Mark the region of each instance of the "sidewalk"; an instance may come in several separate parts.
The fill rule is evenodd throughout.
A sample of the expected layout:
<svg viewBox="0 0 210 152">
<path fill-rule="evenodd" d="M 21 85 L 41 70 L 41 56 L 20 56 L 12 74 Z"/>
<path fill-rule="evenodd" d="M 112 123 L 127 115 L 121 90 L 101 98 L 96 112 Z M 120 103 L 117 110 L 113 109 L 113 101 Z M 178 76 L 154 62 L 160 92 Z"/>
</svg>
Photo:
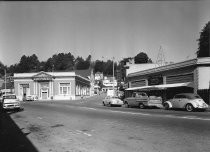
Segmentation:
<svg viewBox="0 0 210 152">
<path fill-rule="evenodd" d="M 38 152 L 34 145 L 28 140 L 27 135 L 31 133 L 23 133 L 21 130 L 24 128 L 19 128 L 15 123 L 10 117 L 10 114 L 5 112 L 0 111 L 0 151 L 3 152 Z"/>
</svg>

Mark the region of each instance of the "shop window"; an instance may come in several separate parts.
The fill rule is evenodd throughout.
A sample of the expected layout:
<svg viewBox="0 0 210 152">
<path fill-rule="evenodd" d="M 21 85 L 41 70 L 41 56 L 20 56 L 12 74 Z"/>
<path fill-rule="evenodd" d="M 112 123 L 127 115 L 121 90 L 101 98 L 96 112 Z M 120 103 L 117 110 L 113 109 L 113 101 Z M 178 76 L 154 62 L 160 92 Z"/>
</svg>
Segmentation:
<svg viewBox="0 0 210 152">
<path fill-rule="evenodd" d="M 60 83 L 60 94 L 63 95 L 70 95 L 70 83 Z"/>
</svg>

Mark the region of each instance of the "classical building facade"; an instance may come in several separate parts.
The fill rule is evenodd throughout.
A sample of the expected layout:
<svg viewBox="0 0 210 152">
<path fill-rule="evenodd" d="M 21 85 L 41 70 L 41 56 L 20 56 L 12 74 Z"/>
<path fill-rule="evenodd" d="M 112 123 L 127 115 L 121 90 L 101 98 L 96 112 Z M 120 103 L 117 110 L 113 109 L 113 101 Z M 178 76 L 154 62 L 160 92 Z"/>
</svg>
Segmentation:
<svg viewBox="0 0 210 152">
<path fill-rule="evenodd" d="M 163 93 L 166 94 L 165 98 L 171 98 L 174 94 L 182 92 L 192 92 L 196 93 L 200 90 L 207 89 L 209 89 L 210 77 L 210 59 L 209 57 L 205 57 L 203 58 L 198 58 L 176 63 L 149 69 L 136 72 L 128 74 L 127 79 L 128 89 L 127 87 L 127 92 L 135 90 L 140 90 L 149 91 L 153 93 L 158 91 Z"/>
<path fill-rule="evenodd" d="M 15 73 L 14 76 L 14 83 L 15 93 L 20 100 L 29 95 L 34 96 L 35 99 L 40 100 L 74 100 L 80 98 L 84 96 L 89 96 L 90 94 L 90 80 L 86 78 L 76 74 L 75 72 L 46 72 L 40 71 L 42 72 L 34 73 Z"/>
</svg>

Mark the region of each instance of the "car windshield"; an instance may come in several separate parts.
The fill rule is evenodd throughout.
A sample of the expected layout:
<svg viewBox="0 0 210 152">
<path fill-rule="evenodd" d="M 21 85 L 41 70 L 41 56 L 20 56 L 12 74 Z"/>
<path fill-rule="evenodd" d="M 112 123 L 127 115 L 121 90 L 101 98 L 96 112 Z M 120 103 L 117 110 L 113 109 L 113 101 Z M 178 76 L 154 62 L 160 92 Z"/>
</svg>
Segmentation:
<svg viewBox="0 0 210 152">
<path fill-rule="evenodd" d="M 8 95 L 3 97 L 5 99 L 16 99 L 16 96 L 14 95 Z"/>
</svg>

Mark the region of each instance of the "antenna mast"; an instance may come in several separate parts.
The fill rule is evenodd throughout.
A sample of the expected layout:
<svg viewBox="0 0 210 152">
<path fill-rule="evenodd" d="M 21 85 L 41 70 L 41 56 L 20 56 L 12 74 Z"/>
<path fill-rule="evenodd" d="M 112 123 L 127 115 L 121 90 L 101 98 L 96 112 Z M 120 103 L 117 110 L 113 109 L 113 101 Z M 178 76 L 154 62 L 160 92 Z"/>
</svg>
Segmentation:
<svg viewBox="0 0 210 152">
<path fill-rule="evenodd" d="M 164 53 L 162 47 L 160 46 L 158 53 L 157 59 L 156 62 L 157 66 L 164 66 L 166 63 Z"/>
</svg>

